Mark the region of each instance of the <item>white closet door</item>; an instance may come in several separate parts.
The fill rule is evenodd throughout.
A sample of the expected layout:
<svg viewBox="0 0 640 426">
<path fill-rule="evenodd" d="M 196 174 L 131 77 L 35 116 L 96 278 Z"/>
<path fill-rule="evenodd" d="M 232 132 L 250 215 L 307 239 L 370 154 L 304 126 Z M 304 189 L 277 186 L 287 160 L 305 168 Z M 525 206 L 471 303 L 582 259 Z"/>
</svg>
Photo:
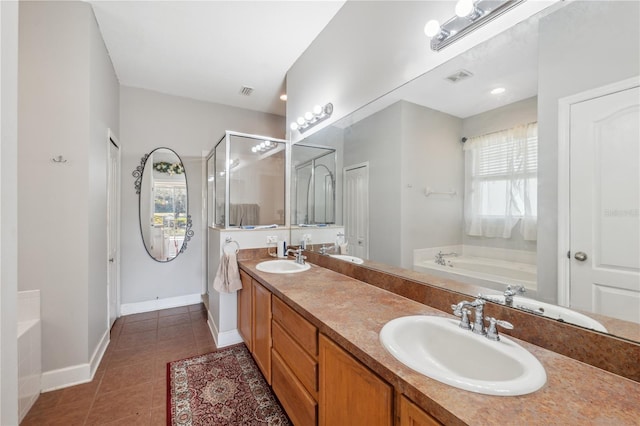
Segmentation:
<svg viewBox="0 0 640 426">
<path fill-rule="evenodd" d="M 369 222 L 368 189 L 369 185 L 368 180 L 368 164 L 362 164 L 356 166 L 346 167 L 344 173 L 344 215 L 345 237 L 348 244 L 348 254 L 368 260 L 369 252 Z"/>
<path fill-rule="evenodd" d="M 571 161 L 570 194 L 571 202 L 570 301 L 572 307 L 640 323 L 640 88 L 636 87 L 571 105 L 570 150 Z"/>
</svg>

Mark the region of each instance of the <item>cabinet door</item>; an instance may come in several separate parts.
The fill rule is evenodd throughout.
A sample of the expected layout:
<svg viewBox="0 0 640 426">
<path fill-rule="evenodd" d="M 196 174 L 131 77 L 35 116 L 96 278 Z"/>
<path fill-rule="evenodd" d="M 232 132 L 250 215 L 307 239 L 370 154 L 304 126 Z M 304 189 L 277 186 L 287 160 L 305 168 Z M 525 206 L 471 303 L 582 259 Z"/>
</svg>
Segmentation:
<svg viewBox="0 0 640 426">
<path fill-rule="evenodd" d="M 400 396 L 400 426 L 441 426 L 441 423 L 412 402 L 404 396 Z"/>
<path fill-rule="evenodd" d="M 321 333 L 319 344 L 319 424 L 327 426 L 342 425 L 359 426 L 393 425 L 393 390 L 391 386 Z"/>
<path fill-rule="evenodd" d="M 252 285 L 253 289 L 253 349 L 252 353 L 257 364 L 261 370 L 268 384 L 271 385 L 271 292 L 254 280 Z"/>
<path fill-rule="evenodd" d="M 252 325 L 252 279 L 248 274 L 241 270 L 240 272 L 240 276 L 242 284 L 242 289 L 237 292 L 238 325 L 238 330 L 250 352 L 253 350 L 251 329 Z"/>
</svg>

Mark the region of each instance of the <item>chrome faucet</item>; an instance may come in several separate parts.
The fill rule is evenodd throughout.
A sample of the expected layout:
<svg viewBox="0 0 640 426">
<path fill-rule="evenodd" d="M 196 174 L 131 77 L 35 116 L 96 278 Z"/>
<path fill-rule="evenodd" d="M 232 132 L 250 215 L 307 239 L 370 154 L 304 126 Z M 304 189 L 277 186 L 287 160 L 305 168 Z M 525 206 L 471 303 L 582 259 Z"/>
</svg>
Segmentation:
<svg viewBox="0 0 640 426">
<path fill-rule="evenodd" d="M 519 285 L 515 285 L 513 289 L 511 285 L 508 285 L 504 293 L 505 299 L 505 305 L 510 307 L 513 306 L 513 296 L 517 295 L 521 295 L 525 293 L 527 289 L 523 286 Z"/>
<path fill-rule="evenodd" d="M 307 257 L 303 255 L 303 250 L 300 246 L 298 249 L 293 249 L 291 248 L 287 249 L 287 253 L 286 251 L 287 257 L 290 253 L 294 254 L 295 258 L 295 262 L 298 264 L 304 265 L 305 263 L 304 261 Z"/>
<path fill-rule="evenodd" d="M 457 257 L 459 253 L 454 252 L 448 253 L 442 253 L 442 251 L 440 251 L 436 254 L 435 259 L 435 263 L 439 265 L 446 266 L 446 262 L 444 258 L 446 256 L 452 256 Z"/>
<path fill-rule="evenodd" d="M 321 255 L 325 255 L 328 254 L 329 251 L 334 251 L 334 253 L 336 249 L 336 245 L 335 244 L 327 246 L 323 245 L 322 245 L 319 252 Z"/>
<path fill-rule="evenodd" d="M 451 305 L 454 315 L 461 316 L 459 327 L 465 329 L 471 329 L 475 334 L 486 335 L 486 331 L 484 325 L 484 307 L 485 303 L 483 299 L 478 298 L 473 302 L 463 301 L 458 303 L 457 305 Z M 475 314 L 473 326 L 471 326 L 468 315 L 471 312 L 465 307 L 471 307 L 475 309 Z"/>
<path fill-rule="evenodd" d="M 514 327 L 511 323 L 502 320 L 498 320 L 492 317 L 484 317 L 484 301 L 479 297 L 473 302 L 463 301 L 458 303 L 457 305 L 451 305 L 454 315 L 462 317 L 458 327 L 469 330 L 471 330 L 476 334 L 486 336 L 489 340 L 498 341 L 500 340 L 497 328 L 498 325 L 506 329 L 513 329 Z M 465 307 L 471 307 L 475 309 L 475 314 L 473 326 L 470 324 L 469 315 L 471 311 Z M 489 326 L 485 329 L 484 322 L 485 318 L 489 322 Z"/>
</svg>

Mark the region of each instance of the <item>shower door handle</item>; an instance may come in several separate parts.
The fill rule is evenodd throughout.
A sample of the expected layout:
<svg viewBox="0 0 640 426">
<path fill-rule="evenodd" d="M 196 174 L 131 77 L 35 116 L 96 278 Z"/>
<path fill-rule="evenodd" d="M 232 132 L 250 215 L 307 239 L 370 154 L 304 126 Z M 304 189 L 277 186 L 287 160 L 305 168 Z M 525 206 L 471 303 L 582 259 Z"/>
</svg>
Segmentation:
<svg viewBox="0 0 640 426">
<path fill-rule="evenodd" d="M 587 258 L 587 254 L 583 252 L 576 252 L 574 256 L 575 259 L 582 262 L 586 260 Z"/>
</svg>

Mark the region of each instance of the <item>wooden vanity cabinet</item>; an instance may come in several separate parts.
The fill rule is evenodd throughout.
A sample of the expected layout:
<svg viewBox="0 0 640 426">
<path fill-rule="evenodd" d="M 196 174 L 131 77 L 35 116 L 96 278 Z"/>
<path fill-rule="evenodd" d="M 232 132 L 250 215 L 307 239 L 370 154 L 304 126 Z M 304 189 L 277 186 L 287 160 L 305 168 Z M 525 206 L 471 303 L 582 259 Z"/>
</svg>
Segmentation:
<svg viewBox="0 0 640 426">
<path fill-rule="evenodd" d="M 253 350 L 253 342 L 252 333 L 253 315 L 252 302 L 253 298 L 252 294 L 253 290 L 252 279 L 247 273 L 240 269 L 240 277 L 242 284 L 242 289 L 237 292 L 237 303 L 238 325 L 238 330 L 246 345 L 251 353 Z"/>
<path fill-rule="evenodd" d="M 424 411 L 410 400 L 403 395 L 400 395 L 399 399 L 400 421 L 400 426 L 442 426 L 442 424 L 429 414 Z"/>
<path fill-rule="evenodd" d="M 325 336 L 321 334 L 319 340 L 319 425 L 324 426 L 345 425 L 388 426 L 393 425 L 393 402 L 394 392 L 392 387 L 331 340 Z"/>
<path fill-rule="evenodd" d="M 271 318 L 272 314 L 271 309 L 271 292 L 255 280 L 253 280 L 252 285 L 253 309 L 252 346 L 252 353 L 256 363 L 262 372 L 268 384 L 271 385 Z"/>
<path fill-rule="evenodd" d="M 276 297 L 272 297 L 272 388 L 295 426 L 317 425 L 317 391 L 318 387 L 317 376 L 318 369 L 317 356 L 317 340 L 318 332 L 317 328 Z"/>
</svg>

